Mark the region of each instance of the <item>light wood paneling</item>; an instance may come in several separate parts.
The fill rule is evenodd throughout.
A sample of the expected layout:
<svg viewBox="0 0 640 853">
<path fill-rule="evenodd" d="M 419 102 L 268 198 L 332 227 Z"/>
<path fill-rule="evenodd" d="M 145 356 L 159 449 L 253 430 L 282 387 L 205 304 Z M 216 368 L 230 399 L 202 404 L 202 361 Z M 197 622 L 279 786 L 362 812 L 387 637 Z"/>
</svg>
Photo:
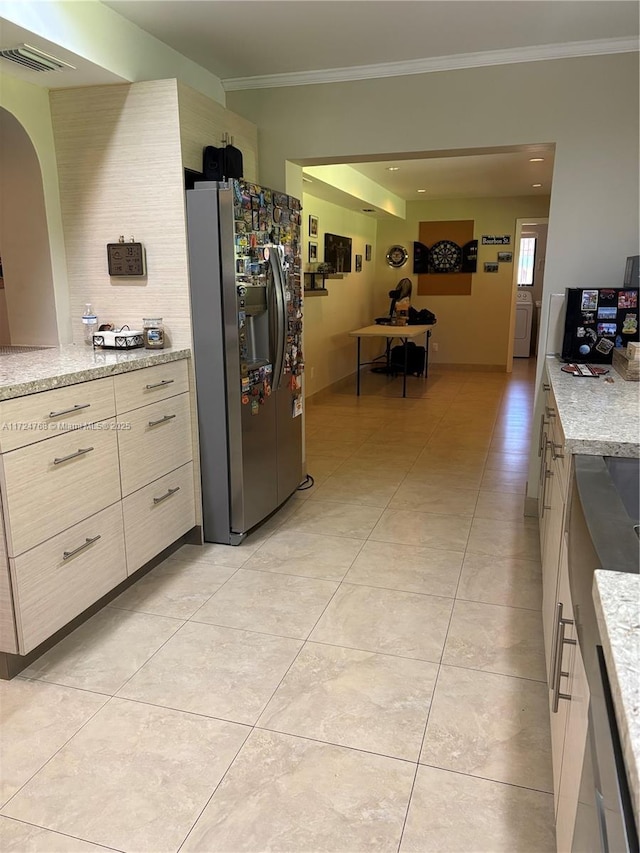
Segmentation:
<svg viewBox="0 0 640 853">
<path fill-rule="evenodd" d="M 2 485 L 9 556 L 16 556 L 120 499 L 117 440 L 114 420 L 103 421 L 91 428 L 74 431 L 2 455 Z M 56 464 L 55 460 L 64 458 L 88 448 L 93 450 Z"/>
<path fill-rule="evenodd" d="M 114 376 L 115 384 L 116 407 L 119 414 L 183 393 L 189 389 L 189 383 L 186 360 L 167 363 L 120 375 Z"/>
<path fill-rule="evenodd" d="M 0 452 L 5 452 L 34 443 L 81 426 L 110 418 L 115 415 L 113 379 L 108 377 L 0 402 Z"/>
<path fill-rule="evenodd" d="M 244 176 L 247 180 L 258 182 L 258 130 L 256 125 L 239 115 L 230 111 L 198 92 L 183 84 L 178 83 L 178 95 L 183 167 L 198 171 L 202 170 L 203 148 L 208 145 L 220 146 L 225 132 L 233 137 L 235 146 L 240 149 L 243 155 Z"/>
<path fill-rule="evenodd" d="M 119 416 L 118 421 L 131 426 L 118 432 L 122 496 L 128 495 L 192 459 L 190 408 L 189 394 L 185 393 Z"/>
<path fill-rule="evenodd" d="M 124 499 L 123 504 L 127 566 L 128 574 L 131 574 L 163 549 L 167 547 L 195 525 L 195 510 L 193 480 L 193 463 L 188 464 L 159 479 Z"/>
<path fill-rule="evenodd" d="M 0 652 L 14 653 L 18 651 L 12 590 L 11 585 L 3 519 L 0 501 Z"/>
<path fill-rule="evenodd" d="M 176 80 L 168 80 L 51 91 L 50 95 L 66 249 L 74 341 L 83 338 L 80 319 L 86 302 L 91 302 L 100 320 L 139 327 L 144 316 L 162 316 L 169 341 L 176 346 L 190 346 L 190 317 L 183 177 Z M 141 241 L 146 248 L 147 276 L 143 278 L 109 278 L 107 269 L 106 244 L 118 240 L 119 235 Z"/>
<path fill-rule="evenodd" d="M 21 654 L 27 653 L 104 595 L 126 577 L 122 511 L 122 504 L 118 502 L 11 561 L 11 566 L 15 593 Z M 76 555 L 65 559 L 64 555 L 84 546 Z M 99 535 L 98 541 L 86 543 Z"/>
</svg>

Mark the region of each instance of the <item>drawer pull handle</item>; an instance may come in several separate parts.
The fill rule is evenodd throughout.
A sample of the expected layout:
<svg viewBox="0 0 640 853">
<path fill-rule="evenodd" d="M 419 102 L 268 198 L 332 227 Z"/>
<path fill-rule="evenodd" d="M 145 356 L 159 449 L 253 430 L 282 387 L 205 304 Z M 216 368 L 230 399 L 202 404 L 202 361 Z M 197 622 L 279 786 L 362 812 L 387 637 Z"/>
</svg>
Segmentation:
<svg viewBox="0 0 640 853">
<path fill-rule="evenodd" d="M 84 455 L 94 450 L 94 447 L 87 448 L 81 448 L 77 451 L 64 457 L 59 458 L 55 458 L 53 464 L 57 465 L 67 461 Z"/>
<path fill-rule="evenodd" d="M 173 415 L 166 415 L 159 419 L 154 421 L 149 421 L 148 424 L 149 427 L 154 427 L 161 424 L 166 423 L 177 417 L 174 413 Z"/>
<path fill-rule="evenodd" d="M 552 442 L 552 457 L 554 460 L 563 459 L 565 458 L 563 453 L 559 452 L 562 448 L 562 444 L 557 444 Z"/>
<path fill-rule="evenodd" d="M 72 407 L 64 410 L 50 412 L 48 416 L 51 419 L 56 418 L 61 416 L 79 411 L 90 407 L 91 404 L 77 404 Z"/>
<path fill-rule="evenodd" d="M 163 380 L 159 382 L 154 384 L 148 384 L 145 386 L 146 390 L 150 390 L 171 384 L 176 380 Z"/>
<path fill-rule="evenodd" d="M 547 383 L 543 383 L 543 390 L 546 392 L 550 391 L 550 387 L 552 387 Z"/>
<path fill-rule="evenodd" d="M 154 497 L 153 500 L 154 506 L 162 502 L 176 493 L 180 490 L 180 487 L 174 487 L 176 488 L 171 488 L 163 495 L 159 497 Z"/>
<path fill-rule="evenodd" d="M 562 661 L 564 645 L 577 645 L 576 639 L 565 639 L 565 626 L 574 624 L 573 620 L 567 619 L 563 617 L 563 604 L 559 601 L 556 606 L 556 610 L 557 620 L 555 628 L 555 648 L 553 654 L 552 689 L 552 712 L 557 714 L 560 699 L 571 701 L 571 695 L 561 692 L 561 677 L 569 677 L 570 673 L 566 671 L 562 670 Z"/>
<path fill-rule="evenodd" d="M 556 417 L 556 413 L 554 408 L 545 405 L 545 412 L 548 418 L 554 418 Z"/>
<path fill-rule="evenodd" d="M 71 551 L 67 551 L 63 552 L 63 560 L 65 561 L 71 558 L 81 552 L 100 539 L 102 535 L 98 535 L 91 538 L 87 538 L 83 544 Z"/>
</svg>

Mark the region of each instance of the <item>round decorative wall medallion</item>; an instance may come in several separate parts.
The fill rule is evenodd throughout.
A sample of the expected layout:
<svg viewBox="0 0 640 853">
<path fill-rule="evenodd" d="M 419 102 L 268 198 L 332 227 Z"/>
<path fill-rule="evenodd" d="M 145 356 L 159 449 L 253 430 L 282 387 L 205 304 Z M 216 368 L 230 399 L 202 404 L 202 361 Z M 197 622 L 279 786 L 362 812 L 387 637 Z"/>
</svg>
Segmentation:
<svg viewBox="0 0 640 853">
<path fill-rule="evenodd" d="M 396 268 L 402 267 L 407 261 L 409 256 L 406 248 L 400 245 L 392 245 L 386 254 L 386 260 L 389 266 Z"/>
</svg>

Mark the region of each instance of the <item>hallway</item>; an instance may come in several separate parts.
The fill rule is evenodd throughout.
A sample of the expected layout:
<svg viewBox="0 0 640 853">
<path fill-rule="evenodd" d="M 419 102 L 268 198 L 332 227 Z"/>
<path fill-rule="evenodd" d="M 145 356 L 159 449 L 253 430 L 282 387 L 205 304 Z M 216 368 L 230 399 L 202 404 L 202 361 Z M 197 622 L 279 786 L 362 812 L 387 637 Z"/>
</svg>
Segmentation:
<svg viewBox="0 0 640 853">
<path fill-rule="evenodd" d="M 298 493 L 240 547 L 186 545 L 12 681 L 0 683 L 2 730 L 0 848 L 21 853 L 124 851 L 134 853 L 189 852 L 356 853 L 448 853 L 555 852 L 549 723 L 541 622 L 541 586 L 537 520 L 522 517 L 530 441 L 535 361 L 520 359 L 511 374 L 457 371 L 433 365 L 428 380 L 410 379 L 408 399 L 399 399 L 400 381 L 366 373 L 361 398 L 355 396 L 353 379 L 312 399 L 306 409 L 307 467 L 316 485 Z"/>
</svg>

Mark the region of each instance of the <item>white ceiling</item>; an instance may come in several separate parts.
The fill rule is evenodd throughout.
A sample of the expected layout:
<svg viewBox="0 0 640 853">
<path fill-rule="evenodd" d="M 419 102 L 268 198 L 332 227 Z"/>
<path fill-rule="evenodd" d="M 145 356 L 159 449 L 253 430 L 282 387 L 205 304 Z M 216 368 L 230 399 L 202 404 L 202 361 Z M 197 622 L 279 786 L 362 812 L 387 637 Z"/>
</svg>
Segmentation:
<svg viewBox="0 0 640 853">
<path fill-rule="evenodd" d="M 315 71 L 500 50 L 638 36 L 638 3 L 630 0 L 413 0 L 235 0 L 104 0 L 106 5 L 222 79 Z"/>
</svg>

